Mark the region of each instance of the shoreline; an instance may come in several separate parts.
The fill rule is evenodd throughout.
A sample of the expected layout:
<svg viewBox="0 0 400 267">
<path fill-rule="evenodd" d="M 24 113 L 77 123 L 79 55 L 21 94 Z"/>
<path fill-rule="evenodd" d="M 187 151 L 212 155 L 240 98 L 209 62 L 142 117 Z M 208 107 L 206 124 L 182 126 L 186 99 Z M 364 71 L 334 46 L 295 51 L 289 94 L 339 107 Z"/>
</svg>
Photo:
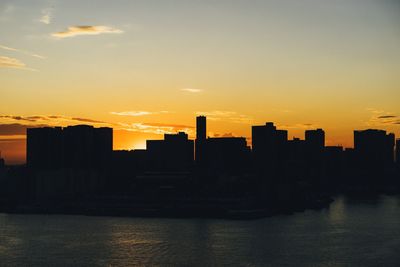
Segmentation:
<svg viewBox="0 0 400 267">
<path fill-rule="evenodd" d="M 42 205 L 38 203 L 31 205 L 4 206 L 0 208 L 0 213 L 13 214 L 26 214 L 67 215 L 100 216 L 144 218 L 168 218 L 191 219 L 195 218 L 210 219 L 245 220 L 254 220 L 284 214 L 291 214 L 308 210 L 321 210 L 329 207 L 334 200 L 334 198 L 326 197 L 310 203 L 305 203 L 301 206 L 295 204 L 283 207 L 261 207 L 249 206 L 245 207 L 216 205 L 193 205 L 186 203 L 181 203 L 177 205 L 162 205 L 162 203 L 126 205 L 91 205 L 86 203 L 86 205 L 75 205 L 67 202 L 57 203 L 54 205 Z"/>
</svg>

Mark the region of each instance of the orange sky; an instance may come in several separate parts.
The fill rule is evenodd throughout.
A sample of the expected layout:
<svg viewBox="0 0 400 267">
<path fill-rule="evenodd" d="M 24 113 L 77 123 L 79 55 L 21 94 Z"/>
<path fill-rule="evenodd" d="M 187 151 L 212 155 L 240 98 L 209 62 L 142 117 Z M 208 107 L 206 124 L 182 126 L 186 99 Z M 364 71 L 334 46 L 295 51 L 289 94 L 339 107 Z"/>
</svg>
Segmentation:
<svg viewBox="0 0 400 267">
<path fill-rule="evenodd" d="M 400 138 L 400 30 L 400 3 L 396 1 L 351 0 L 343 1 L 300 0 L 278 1 L 271 0 L 259 1 L 199 1 L 177 0 L 172 2 L 157 0 L 135 1 L 96 1 L 96 5 L 83 1 L 4 1 L 0 3 L 0 138 L 0 150 L 8 163 L 24 162 L 24 136 L 26 127 L 86 124 L 114 127 L 114 149 L 144 148 L 145 139 L 162 138 L 163 133 L 186 131 L 193 137 L 196 116 L 200 114 L 208 115 L 209 136 L 232 135 L 250 137 L 251 126 L 273 120 L 280 129 L 289 129 L 289 136 L 303 138 L 305 129 L 320 128 L 326 130 L 327 145 L 352 146 L 353 129 L 379 128 L 392 132 Z"/>
</svg>

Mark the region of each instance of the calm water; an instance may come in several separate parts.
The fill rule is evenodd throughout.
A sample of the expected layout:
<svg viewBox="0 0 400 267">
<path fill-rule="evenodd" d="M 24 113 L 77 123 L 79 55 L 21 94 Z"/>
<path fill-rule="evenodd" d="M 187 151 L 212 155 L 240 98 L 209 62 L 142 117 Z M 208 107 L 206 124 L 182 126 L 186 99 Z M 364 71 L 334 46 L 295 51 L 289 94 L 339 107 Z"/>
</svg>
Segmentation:
<svg viewBox="0 0 400 267">
<path fill-rule="evenodd" d="M 139 265 L 162 266 L 219 266 L 223 265 L 238 266 L 400 266 L 400 197 L 383 196 L 371 201 L 366 201 L 338 198 L 331 206 L 329 210 L 317 211 L 308 211 L 291 215 L 273 217 L 254 221 L 237 221 L 194 219 L 153 219 L 44 215 L 12 215 L 0 214 L 0 266 L 126 266 Z"/>
</svg>

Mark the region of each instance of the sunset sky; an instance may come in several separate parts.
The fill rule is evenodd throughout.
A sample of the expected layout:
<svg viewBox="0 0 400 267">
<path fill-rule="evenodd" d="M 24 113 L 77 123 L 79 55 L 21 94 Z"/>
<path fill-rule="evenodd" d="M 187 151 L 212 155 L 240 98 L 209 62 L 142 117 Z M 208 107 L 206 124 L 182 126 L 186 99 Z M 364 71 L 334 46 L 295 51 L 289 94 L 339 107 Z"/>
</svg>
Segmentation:
<svg viewBox="0 0 400 267">
<path fill-rule="evenodd" d="M 289 136 L 304 138 L 304 129 L 323 128 L 326 132 L 327 144 L 352 147 L 353 129 L 378 128 L 388 130 L 400 138 L 400 0 L 284 0 L 242 1 L 208 0 L 79 1 L 1 0 L 0 5 L 0 149 L 7 163 L 19 163 L 25 160 L 25 127 L 86 124 L 114 127 L 114 149 L 145 148 L 145 139 L 160 139 L 164 133 L 185 131 L 194 138 L 195 115 L 203 114 L 208 117 L 208 136 L 229 135 L 251 137 L 251 126 L 272 121 L 280 128 L 289 130 Z"/>
</svg>

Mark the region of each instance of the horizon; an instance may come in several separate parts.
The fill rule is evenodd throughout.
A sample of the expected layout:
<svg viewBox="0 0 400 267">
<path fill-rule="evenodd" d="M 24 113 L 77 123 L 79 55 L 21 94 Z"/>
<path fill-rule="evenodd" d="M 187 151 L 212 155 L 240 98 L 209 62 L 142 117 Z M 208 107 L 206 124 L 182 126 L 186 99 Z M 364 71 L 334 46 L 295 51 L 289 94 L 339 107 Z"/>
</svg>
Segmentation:
<svg viewBox="0 0 400 267">
<path fill-rule="evenodd" d="M 400 137 L 400 78 L 400 33 L 398 29 L 400 5 L 398 1 L 322 1 L 315 0 L 293 1 L 219 1 L 112 1 L 96 1 L 96 5 L 74 1 L 43 0 L 31 2 L 18 1 L 3 1 L 0 5 L 0 90 L 0 151 L 8 163 L 21 163 L 25 161 L 25 128 L 30 127 L 75 125 L 84 123 L 95 126 L 111 126 L 114 130 L 114 150 L 145 148 L 145 139 L 163 139 L 163 134 L 183 131 L 194 137 L 194 117 L 201 114 L 208 116 L 209 136 L 251 136 L 251 125 L 261 125 L 268 121 L 274 121 L 279 129 L 289 129 L 289 139 L 295 137 L 304 138 L 305 129 L 322 128 L 327 133 L 326 144 L 353 147 L 353 129 L 383 129 Z"/>
<path fill-rule="evenodd" d="M 115 129 L 110 125 L 101 125 L 85 124 L 79 123 L 81 124 L 67 125 L 63 126 L 51 125 L 29 126 L 22 126 L 25 132 L 25 138 L 23 139 L 24 143 L 22 147 L 18 150 L 16 150 L 12 147 L 13 152 L 18 152 L 12 157 L 8 158 L 9 160 L 4 155 L 4 151 L 0 150 L 0 158 L 4 158 L 8 165 L 15 165 L 26 164 L 26 133 L 27 129 L 38 128 L 64 128 L 76 126 L 90 126 L 96 128 L 111 128 L 114 133 Z M 187 126 L 191 128 L 189 131 L 185 129 L 181 130 L 176 130 L 172 132 L 167 131 L 155 136 L 158 138 L 152 139 L 145 139 L 144 144 L 137 145 L 136 147 L 126 148 L 119 148 L 119 143 L 115 144 L 115 141 L 122 142 L 116 138 L 113 133 L 113 151 L 119 151 L 123 150 L 127 151 L 140 150 L 147 150 L 146 143 L 147 140 L 162 140 L 165 134 L 177 134 L 181 132 L 186 133 L 188 136 L 189 140 L 196 140 L 196 126 Z M 291 130 L 280 127 L 274 122 L 266 122 L 262 124 L 251 125 L 250 128 L 254 126 L 260 126 L 265 125 L 268 123 L 272 123 L 276 126 L 278 130 L 286 130 L 288 133 L 288 140 L 293 140 L 297 138 L 301 140 L 305 140 L 305 132 L 308 130 L 315 130 L 322 129 L 326 135 L 327 133 L 323 128 L 305 128 L 301 136 L 296 136 L 290 133 Z M 252 139 L 251 134 L 248 136 L 242 136 L 234 135 L 231 133 L 223 135 L 215 134 L 209 136 L 207 131 L 207 138 L 221 138 L 238 137 L 245 138 L 247 143 L 248 147 L 252 148 Z M 331 144 L 325 143 L 325 147 L 333 147 L 331 146 L 341 147 L 344 149 L 350 149 L 354 148 L 354 138 L 351 146 L 344 146 L 340 144 Z M 367 128 L 369 129 L 353 129 L 353 135 L 355 131 L 370 130 L 386 130 L 380 129 Z M 395 140 L 400 140 L 400 138 L 395 134 Z M 391 131 L 386 133 L 391 135 Z M 6 152 L 10 152 L 10 150 L 6 150 Z M 18 124 L 13 124 L 15 126 Z M 22 128 L 18 126 L 17 127 Z"/>
</svg>

